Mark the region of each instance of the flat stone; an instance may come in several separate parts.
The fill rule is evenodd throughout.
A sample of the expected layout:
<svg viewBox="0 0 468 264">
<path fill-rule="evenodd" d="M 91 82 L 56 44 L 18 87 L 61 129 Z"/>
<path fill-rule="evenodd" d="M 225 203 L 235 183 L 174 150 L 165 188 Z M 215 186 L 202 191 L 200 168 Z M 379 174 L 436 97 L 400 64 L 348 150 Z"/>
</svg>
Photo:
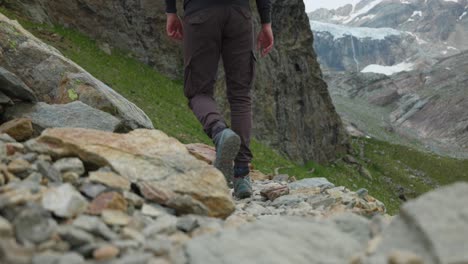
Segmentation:
<svg viewBox="0 0 468 264">
<path fill-rule="evenodd" d="M 83 215 L 81 215 L 73 221 L 72 225 L 76 227 L 80 228 L 95 235 L 99 236 L 107 240 L 113 240 L 117 239 L 118 236 L 111 230 L 109 228 L 99 217 L 93 216 Z"/>
<path fill-rule="evenodd" d="M 79 247 L 84 245 L 93 243 L 94 241 L 94 237 L 89 233 L 77 227 L 69 225 L 64 225 L 66 226 L 60 226 L 57 230 L 57 232 L 61 238 L 65 241 L 66 241 L 73 247 Z"/>
<path fill-rule="evenodd" d="M 56 215 L 62 217 L 68 217 L 68 218 L 76 216 L 82 213 L 87 209 L 88 203 L 84 197 L 78 192 L 75 189 L 72 185 L 67 183 L 58 187 L 50 188 L 44 195 L 42 199 L 42 206 Z"/>
<path fill-rule="evenodd" d="M 321 207 L 326 208 L 336 203 L 337 201 L 337 199 L 332 197 L 322 196 L 314 196 L 309 198 L 308 197 L 307 201 L 312 207 L 312 208 L 316 209 Z"/>
<path fill-rule="evenodd" d="M 147 240 L 147 241 L 144 246 L 145 251 L 148 251 L 152 253 L 157 256 L 161 256 L 168 255 L 170 251 L 172 248 L 172 243 L 168 238 L 164 237 L 160 237 L 157 239 Z"/>
<path fill-rule="evenodd" d="M 370 226 L 370 222 L 367 218 L 351 213 L 346 213 L 334 216 L 330 220 L 334 222 L 338 229 L 354 238 L 358 241 L 363 245 L 368 243 L 371 238 Z"/>
<path fill-rule="evenodd" d="M 217 217 L 226 217 L 234 211 L 234 205 L 225 180 L 222 174 L 211 166 L 198 160 L 189 154 L 185 146 L 176 140 L 157 130 L 150 130 L 138 129 L 126 134 L 118 134 L 94 130 L 75 128 L 54 128 L 45 131 L 37 141 L 49 145 L 50 151 L 65 154 L 79 156 L 82 160 L 101 167 L 108 166 L 131 182 L 135 183 L 144 197 L 148 200 L 173 208 L 180 214 L 196 213 Z"/>
<path fill-rule="evenodd" d="M 216 151 L 214 147 L 205 144 L 199 143 L 195 143 L 193 144 L 187 144 L 185 145 L 186 147 L 190 153 L 192 155 L 198 159 L 212 165 L 216 157 Z"/>
<path fill-rule="evenodd" d="M 118 255 L 120 251 L 117 247 L 110 245 L 106 245 L 101 247 L 100 247 L 95 250 L 94 249 L 93 255 L 94 259 L 101 261 L 112 259 L 118 256 Z"/>
<path fill-rule="evenodd" d="M 0 67 L 0 91 L 12 98 L 17 99 L 24 101 L 37 102 L 37 99 L 34 93 L 19 77 L 2 67 Z"/>
<path fill-rule="evenodd" d="M 7 109 L 5 113 L 5 117 L 10 119 L 15 118 L 29 118 L 34 126 L 35 133 L 39 134 L 44 130 L 48 128 L 63 127 L 76 127 L 94 129 L 106 131 L 114 131 L 118 130 L 121 124 L 120 120 L 108 113 L 94 108 L 79 101 L 75 101 L 67 104 L 63 104 L 51 105 L 41 102 L 34 104 L 17 104 Z"/>
<path fill-rule="evenodd" d="M 261 195 L 272 201 L 273 201 L 279 197 L 282 196 L 289 194 L 289 190 L 288 186 L 277 186 L 275 187 L 269 188 L 261 191 Z"/>
<path fill-rule="evenodd" d="M 122 230 L 121 234 L 123 238 L 125 238 L 137 241 L 140 243 L 144 243 L 145 242 L 145 238 L 143 234 L 136 230 L 132 228 L 126 227 L 125 226 Z"/>
<path fill-rule="evenodd" d="M 128 204 L 124 197 L 119 193 L 117 192 L 106 192 L 99 194 L 89 205 L 87 211 L 90 214 L 97 215 L 101 214 L 103 210 L 110 209 L 116 210 L 125 211 L 127 210 Z"/>
<path fill-rule="evenodd" d="M 111 172 L 92 171 L 89 175 L 89 179 L 91 182 L 100 183 L 110 187 L 113 188 L 129 191 L 130 189 L 130 181 L 123 177 L 119 175 L 112 172 Z"/>
<path fill-rule="evenodd" d="M 101 214 L 101 217 L 104 222 L 109 225 L 117 225 L 124 226 L 129 224 L 131 220 L 131 217 L 125 213 L 121 211 L 115 210 L 103 210 Z"/>
<path fill-rule="evenodd" d="M 80 159 L 76 158 L 64 158 L 57 160 L 53 165 L 54 168 L 63 174 L 67 172 L 73 172 L 79 175 L 80 176 L 84 174 L 85 170 L 83 162 Z"/>
<path fill-rule="evenodd" d="M 307 178 L 301 180 L 290 183 L 289 182 L 289 187 L 291 190 L 295 190 L 305 188 L 313 188 L 317 187 L 322 188 L 331 188 L 335 187 L 334 184 L 330 183 L 326 178 Z"/>
<path fill-rule="evenodd" d="M 200 236 L 188 241 L 185 248 L 185 253 L 191 264 L 204 263 L 284 263 L 309 264 L 314 262 L 328 264 L 347 263 L 352 255 L 360 251 L 363 246 L 347 234 L 339 231 L 335 226 L 328 223 L 293 217 L 271 217 L 247 224 L 237 229 L 226 229 L 216 234 Z"/>
<path fill-rule="evenodd" d="M 33 129 L 31 120 L 27 118 L 16 118 L 0 125 L 0 133 L 5 133 L 9 135 L 13 138 L 18 141 L 24 141 L 31 138 L 33 135 Z"/>
<path fill-rule="evenodd" d="M 39 160 L 35 163 L 39 172 L 46 177 L 51 181 L 55 183 L 61 183 L 62 181 L 62 177 L 60 172 L 51 165 L 48 161 L 43 160 Z"/>
<path fill-rule="evenodd" d="M 189 233 L 191 232 L 198 227 L 199 227 L 198 219 L 194 218 L 196 217 L 189 216 L 185 216 L 180 218 L 177 220 L 177 225 L 176 225 L 179 230 Z"/>
<path fill-rule="evenodd" d="M 7 220 L 1 216 L 0 217 L 0 237 L 4 238 L 8 237 L 12 237 L 14 233 L 12 224 Z"/>
<path fill-rule="evenodd" d="M 143 204 L 142 208 L 141 210 L 142 214 L 153 217 L 158 217 L 169 213 L 161 206 L 156 204 Z"/>
<path fill-rule="evenodd" d="M 94 198 L 108 189 L 107 187 L 101 184 L 94 184 L 87 182 L 88 183 L 84 183 L 80 188 L 80 191 L 88 197 L 90 198 Z"/>
<path fill-rule="evenodd" d="M 47 240 L 51 237 L 57 226 L 57 224 L 51 217 L 49 213 L 42 208 L 38 206 L 34 206 L 30 207 L 28 206 L 20 212 L 20 214 L 16 216 L 13 222 L 15 229 L 15 234 L 18 241 L 24 243 L 29 242 L 38 244 Z"/>
<path fill-rule="evenodd" d="M 23 173 L 28 171 L 32 168 L 30 163 L 28 161 L 21 159 L 15 159 L 8 164 L 8 169 L 11 173 L 18 174 Z"/>
<path fill-rule="evenodd" d="M 177 219 L 175 216 L 169 215 L 166 214 L 157 218 L 156 222 L 150 225 L 144 229 L 142 233 L 147 237 L 152 237 L 159 234 L 169 234 L 173 233 L 177 231 Z"/>
</svg>

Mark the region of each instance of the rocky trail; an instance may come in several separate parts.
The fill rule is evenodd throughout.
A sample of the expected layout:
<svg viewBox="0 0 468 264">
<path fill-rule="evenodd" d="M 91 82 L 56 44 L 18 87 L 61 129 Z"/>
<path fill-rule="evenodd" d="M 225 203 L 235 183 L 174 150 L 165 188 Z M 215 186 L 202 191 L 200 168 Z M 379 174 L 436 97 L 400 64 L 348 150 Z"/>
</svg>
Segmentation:
<svg viewBox="0 0 468 264">
<path fill-rule="evenodd" d="M 199 144 L 186 146 L 156 130 L 137 129 L 125 135 L 82 128 L 53 128 L 45 130 L 40 137 L 18 143 L 12 136 L 24 139 L 26 130 L 32 133 L 30 120 L 15 120 L 0 136 L 0 234 L 0 263 L 239 263 L 359 263 L 463 263 L 468 260 L 465 248 L 467 229 L 465 202 L 468 189 L 468 184 L 460 183 L 432 192 L 404 205 L 400 216 L 392 217 L 385 214 L 385 206 L 369 195 L 365 189 L 353 192 L 344 187 L 336 187 L 324 178 L 310 178 L 297 181 L 287 175 L 266 175 L 254 170 L 254 197 L 242 200 L 232 199 L 223 176 L 210 165 L 215 152 L 211 147 Z"/>
</svg>

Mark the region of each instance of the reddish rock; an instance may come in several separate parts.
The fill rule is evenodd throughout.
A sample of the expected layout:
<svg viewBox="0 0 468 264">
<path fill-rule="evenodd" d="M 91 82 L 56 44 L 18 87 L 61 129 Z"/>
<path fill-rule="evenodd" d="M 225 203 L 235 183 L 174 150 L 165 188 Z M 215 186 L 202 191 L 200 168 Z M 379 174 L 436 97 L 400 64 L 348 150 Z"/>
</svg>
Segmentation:
<svg viewBox="0 0 468 264">
<path fill-rule="evenodd" d="M 284 185 L 286 186 L 279 186 L 266 189 L 261 191 L 261 195 L 272 201 L 281 196 L 289 194 L 289 190 L 288 186 Z"/>
<path fill-rule="evenodd" d="M 118 248 L 112 245 L 105 245 L 94 250 L 93 255 L 94 259 L 101 261 L 102 260 L 108 260 L 116 257 L 119 253 L 120 252 Z"/>
<path fill-rule="evenodd" d="M 88 208 L 87 213 L 95 215 L 97 215 L 101 214 L 103 210 L 110 209 L 115 210 L 126 211 L 128 206 L 127 202 L 125 199 L 120 193 L 116 192 L 107 192 L 99 194 L 89 205 Z"/>
<path fill-rule="evenodd" d="M 18 141 L 24 141 L 31 138 L 33 135 L 33 129 L 31 120 L 27 118 L 17 118 L 5 123 L 0 126 L 0 133 L 5 133 L 9 135 L 13 138 Z"/>
<path fill-rule="evenodd" d="M 214 147 L 204 144 L 198 143 L 194 143 L 196 144 L 187 144 L 186 146 L 191 155 L 192 155 L 198 159 L 208 163 L 209 164 L 213 164 L 216 157 L 216 151 Z"/>
</svg>

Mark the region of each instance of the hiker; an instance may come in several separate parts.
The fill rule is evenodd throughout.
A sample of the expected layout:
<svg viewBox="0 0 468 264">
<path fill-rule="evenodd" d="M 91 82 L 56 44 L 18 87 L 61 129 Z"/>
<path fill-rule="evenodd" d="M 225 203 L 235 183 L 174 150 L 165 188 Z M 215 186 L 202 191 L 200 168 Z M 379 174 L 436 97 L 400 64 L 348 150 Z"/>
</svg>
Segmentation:
<svg viewBox="0 0 468 264">
<path fill-rule="evenodd" d="M 252 127 L 252 111 L 250 91 L 254 80 L 255 65 L 253 21 L 249 0 L 184 0 L 184 16 L 182 20 L 176 14 L 176 0 L 166 0 L 167 26 L 167 33 L 169 37 L 175 40 L 183 41 L 184 59 L 184 93 L 189 101 L 189 106 L 202 125 L 205 132 L 213 141 L 216 147 L 216 158 L 214 166 L 223 173 L 229 185 L 234 187 L 234 195 L 241 199 L 250 197 L 252 193 L 249 164 L 253 157 L 249 147 Z M 256 0 L 258 10 L 261 19 L 262 27 L 257 39 L 257 47 L 263 57 L 272 50 L 274 39 L 271 27 L 271 0 Z M 214 86 L 217 78 L 218 64 L 222 57 L 226 76 L 227 96 L 230 105 L 231 115 L 231 130 L 224 120 L 217 107 L 214 97 Z"/>
</svg>

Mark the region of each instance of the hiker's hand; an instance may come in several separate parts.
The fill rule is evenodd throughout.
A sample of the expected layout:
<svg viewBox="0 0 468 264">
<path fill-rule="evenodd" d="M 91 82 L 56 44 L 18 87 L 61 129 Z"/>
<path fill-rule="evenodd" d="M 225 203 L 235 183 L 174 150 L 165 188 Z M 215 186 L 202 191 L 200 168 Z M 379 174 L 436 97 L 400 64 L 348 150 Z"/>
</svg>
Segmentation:
<svg viewBox="0 0 468 264">
<path fill-rule="evenodd" d="M 262 57 L 266 56 L 273 48 L 274 44 L 274 38 L 272 30 L 271 25 L 270 23 L 266 24 L 263 24 L 260 32 L 258 36 L 257 45 L 257 49 L 260 50 L 261 54 Z"/>
<path fill-rule="evenodd" d="M 182 23 L 179 17 L 175 14 L 171 13 L 167 13 L 167 26 L 166 24 L 167 35 L 172 39 L 177 41 L 181 41 L 183 38 L 183 28 Z"/>
</svg>

